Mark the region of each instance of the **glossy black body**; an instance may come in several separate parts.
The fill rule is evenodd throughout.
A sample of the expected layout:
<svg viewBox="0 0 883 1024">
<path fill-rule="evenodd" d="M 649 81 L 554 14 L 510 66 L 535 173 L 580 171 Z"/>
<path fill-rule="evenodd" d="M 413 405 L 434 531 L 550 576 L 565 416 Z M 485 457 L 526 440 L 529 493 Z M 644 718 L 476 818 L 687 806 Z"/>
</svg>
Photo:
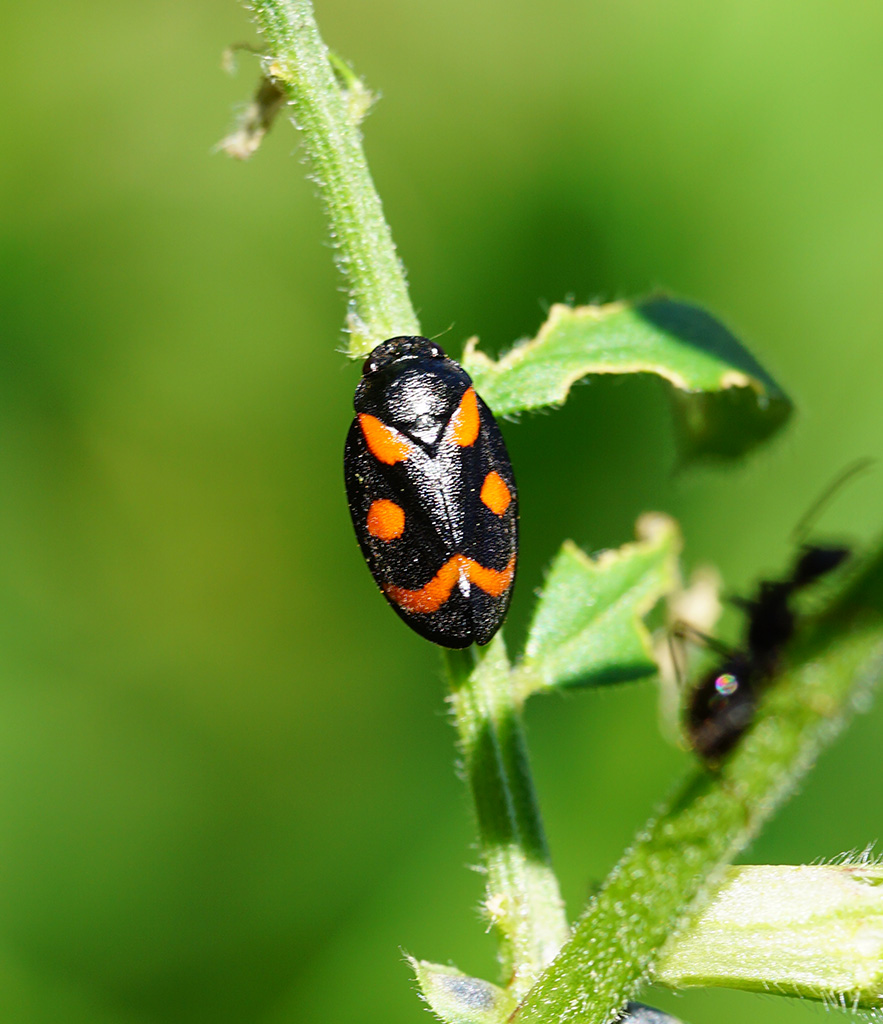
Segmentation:
<svg viewBox="0 0 883 1024">
<path fill-rule="evenodd" d="M 735 651 L 726 653 L 719 664 L 707 672 L 691 692 L 685 713 L 685 728 L 692 747 L 709 764 L 715 765 L 732 749 L 753 721 L 757 701 L 764 690 L 774 680 L 783 650 L 794 634 L 797 623 L 791 600 L 794 594 L 840 566 L 850 555 L 850 549 L 842 546 L 804 545 L 801 549 L 789 575 L 785 579 L 761 581 L 754 599 L 735 601 L 746 612 L 746 625 L 743 645 Z"/>
<path fill-rule="evenodd" d="M 734 746 L 753 721 L 758 696 L 757 673 L 749 657 L 737 651 L 706 674 L 692 692 L 685 716 L 685 726 L 692 748 L 710 763 L 715 763 Z"/>
<path fill-rule="evenodd" d="M 345 485 L 354 528 L 363 554 L 377 584 L 399 616 L 422 637 L 451 649 L 487 643 L 501 626 L 511 598 L 518 538 L 518 508 L 515 481 L 505 444 L 491 412 L 477 395 L 478 432 L 473 443 L 466 445 L 452 441 L 452 420 L 473 383 L 464 370 L 434 343 L 424 338 L 404 337 L 385 341 L 368 356 L 354 398 L 355 418 L 347 436 L 344 459 Z M 460 558 L 511 578 L 505 591 L 496 596 L 462 576 L 438 608 L 428 612 L 412 611 L 393 598 L 398 587 L 414 592 L 429 586 L 443 567 Z M 401 436 L 407 455 L 388 465 L 372 451 L 360 422 L 360 413 L 375 418 Z M 372 504 L 380 498 L 395 503 L 404 511 L 404 533 L 392 539 L 377 538 L 366 524 Z M 496 514 L 479 498 L 488 473 L 498 474 L 512 498 L 502 514 Z"/>
</svg>

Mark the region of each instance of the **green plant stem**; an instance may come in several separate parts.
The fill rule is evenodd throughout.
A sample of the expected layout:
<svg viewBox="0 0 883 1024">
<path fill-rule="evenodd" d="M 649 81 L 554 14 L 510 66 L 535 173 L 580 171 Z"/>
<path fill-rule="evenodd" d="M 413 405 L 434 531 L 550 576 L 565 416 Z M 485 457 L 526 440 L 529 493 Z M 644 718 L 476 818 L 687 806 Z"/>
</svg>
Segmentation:
<svg viewBox="0 0 883 1024">
<path fill-rule="evenodd" d="M 877 616 L 866 623 L 860 615 L 839 624 L 829 623 L 795 654 L 793 669 L 782 675 L 759 710 L 756 723 L 720 771 L 697 770 L 656 818 L 647 824 L 591 902 L 559 956 L 531 990 L 513 1018 L 519 1024 L 606 1024 L 649 976 L 665 941 L 677 935 L 720 885 L 725 867 L 756 833 L 812 764 L 820 750 L 839 730 L 857 690 L 879 675 L 883 656 L 883 628 Z"/>
<path fill-rule="evenodd" d="M 336 78 L 329 53 L 318 32 L 309 0 L 254 0 L 249 6 L 270 47 L 264 72 L 284 90 L 314 166 L 316 181 L 322 193 L 350 295 L 350 355 L 364 355 L 379 341 L 398 334 L 420 334 L 420 328 L 408 296 L 406 282 L 366 162 L 357 125 Z M 502 666 L 486 656 L 479 671 L 470 675 L 475 662 L 452 654 L 448 661 L 452 676 L 453 702 L 466 769 L 476 807 L 483 860 L 488 874 L 487 912 L 501 935 L 501 960 L 514 994 L 522 995 L 566 940 L 568 931 L 558 885 L 550 864 L 529 770 L 519 708 L 513 695 L 504 653 Z"/>
<path fill-rule="evenodd" d="M 341 271 L 346 279 L 349 296 L 348 327 L 350 332 L 349 353 L 354 357 L 364 356 L 379 342 L 392 336 L 420 334 L 419 324 L 409 297 L 404 274 L 367 165 L 357 124 L 348 114 L 347 105 L 315 21 L 310 0 L 252 0 L 247 4 L 270 47 L 264 70 L 284 90 L 296 124 L 301 130 L 314 170 L 314 177 L 324 200 Z"/>
<path fill-rule="evenodd" d="M 569 933 L 558 884 L 551 865 L 531 776 L 520 711 L 514 695 L 511 676 L 502 641 L 497 638 L 477 666 L 470 652 L 446 652 L 446 663 L 451 685 L 451 702 L 458 732 L 464 770 L 474 801 L 483 863 L 487 872 L 486 912 L 499 934 L 503 979 L 516 999 L 521 997 L 559 950 Z"/>
</svg>

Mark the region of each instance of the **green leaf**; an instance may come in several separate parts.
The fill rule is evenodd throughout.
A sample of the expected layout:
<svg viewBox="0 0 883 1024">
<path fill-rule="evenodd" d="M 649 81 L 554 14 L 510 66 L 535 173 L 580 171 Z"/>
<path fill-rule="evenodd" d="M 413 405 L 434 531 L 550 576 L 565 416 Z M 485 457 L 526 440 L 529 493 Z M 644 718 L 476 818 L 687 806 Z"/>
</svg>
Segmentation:
<svg viewBox="0 0 883 1024">
<path fill-rule="evenodd" d="M 638 541 L 592 559 L 571 542 L 565 542 L 550 569 L 529 630 L 524 656 L 518 671 L 517 687 L 522 697 L 543 688 L 573 685 L 597 685 L 638 679 L 656 673 L 650 638 L 642 619 L 663 595 L 675 587 L 678 580 L 677 559 L 680 548 L 680 534 L 673 520 L 660 514 L 647 514 L 638 521 Z"/>
<path fill-rule="evenodd" d="M 483 398 L 496 414 L 505 415 L 564 403 L 573 384 L 590 374 L 653 373 L 669 383 L 677 433 L 683 456 L 738 456 L 770 436 L 784 424 L 791 411 L 790 401 L 767 372 L 720 322 L 699 307 L 657 296 L 635 302 L 583 307 L 554 306 L 534 340 L 520 344 L 495 362 L 468 343 L 462 362 Z"/>
<path fill-rule="evenodd" d="M 516 1002 L 514 997 L 501 988 L 484 980 L 465 975 L 454 967 L 408 958 L 422 993 L 434 1013 L 446 1024 L 500 1024 L 508 1018 L 515 1008 Z"/>
<path fill-rule="evenodd" d="M 730 868 L 722 887 L 691 925 L 668 942 L 654 971 L 654 981 L 675 988 L 712 985 L 816 999 L 829 1004 L 869 1009 L 883 1004 L 883 867 L 859 859 L 859 863 L 824 866 L 754 866 Z"/>
</svg>

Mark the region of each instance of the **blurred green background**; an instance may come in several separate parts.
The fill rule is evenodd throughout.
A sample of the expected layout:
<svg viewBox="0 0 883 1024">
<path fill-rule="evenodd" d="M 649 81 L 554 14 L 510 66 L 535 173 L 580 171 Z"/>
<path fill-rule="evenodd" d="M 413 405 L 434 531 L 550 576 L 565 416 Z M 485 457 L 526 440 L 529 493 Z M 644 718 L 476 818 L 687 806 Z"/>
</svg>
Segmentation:
<svg viewBox="0 0 883 1024">
<path fill-rule="evenodd" d="M 3 4 L 0 335 L 0 1017 L 7 1022 L 403 1022 L 423 1020 L 401 950 L 491 977 L 494 951 L 475 910 L 481 894 L 467 801 L 455 774 L 437 653 L 403 626 L 376 593 L 351 533 L 339 465 L 357 370 L 337 353 L 344 306 L 322 217 L 293 129 L 281 122 L 248 165 L 212 153 L 257 77 L 248 57 L 232 79 L 219 69 L 222 49 L 255 34 L 235 0 L 156 0 L 150 3 Z M 522 493 L 524 559 L 507 636 L 519 640 L 545 563 L 566 535 L 592 550 L 629 540 L 637 513 L 659 507 L 682 519 L 689 563 L 716 562 L 733 591 L 786 564 L 791 529 L 814 496 L 854 457 L 883 455 L 883 174 L 883 7 L 858 0 L 548 0 L 455 0 L 439 5 L 402 0 L 320 0 L 323 35 L 384 95 L 366 125 L 368 154 L 426 330 L 455 353 L 473 332 L 493 351 L 535 331 L 552 301 L 616 299 L 663 286 L 718 313 L 796 400 L 799 414 L 785 434 L 742 465 L 678 470 L 664 390 L 657 380 L 600 380 L 578 389 L 566 409 L 506 427 Z M 689 760 L 659 733 L 653 685 L 538 700 L 527 721 L 551 843 L 573 913 Z M 881 836 L 883 709 L 861 717 L 744 859 L 793 863 L 831 857 Z M 807 1021 L 819 1008 L 734 992 L 648 996 L 694 1023 Z M 880 527 L 883 475 L 878 467 L 840 495 L 818 528 L 868 543 Z"/>
</svg>

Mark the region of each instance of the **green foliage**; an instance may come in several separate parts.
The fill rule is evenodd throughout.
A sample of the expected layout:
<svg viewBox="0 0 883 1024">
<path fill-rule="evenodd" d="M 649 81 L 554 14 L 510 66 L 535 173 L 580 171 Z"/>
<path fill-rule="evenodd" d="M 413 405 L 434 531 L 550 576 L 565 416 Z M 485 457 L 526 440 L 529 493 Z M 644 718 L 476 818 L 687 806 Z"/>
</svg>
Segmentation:
<svg viewBox="0 0 883 1024">
<path fill-rule="evenodd" d="M 573 384 L 589 375 L 650 373 L 659 376 L 670 385 L 676 425 L 685 456 L 739 456 L 778 430 L 789 416 L 791 404 L 774 380 L 720 322 L 700 308 L 661 296 L 636 302 L 574 308 L 556 304 L 535 339 L 518 345 L 495 362 L 477 350 L 474 343 L 467 348 L 463 362 L 481 394 L 495 412 L 502 415 L 563 404 Z"/>
<path fill-rule="evenodd" d="M 565 542 L 550 568 L 530 626 L 517 689 L 524 696 L 540 688 L 611 683 L 636 680 L 657 673 L 650 638 L 642 619 L 662 596 L 676 588 L 678 581 L 677 559 L 681 542 L 675 523 L 661 516 L 648 515 L 638 523 L 639 541 L 591 559 L 571 542 Z"/>
<path fill-rule="evenodd" d="M 437 1017 L 448 1024 L 496 1024 L 507 1019 L 516 1008 L 516 1001 L 506 990 L 481 979 L 468 976 L 453 967 L 415 960 L 411 957 L 410 962 L 423 995 L 430 1007 Z"/>
<path fill-rule="evenodd" d="M 843 864 L 828 866 L 754 866 L 729 869 L 717 894 L 685 932 L 666 944 L 656 970 L 656 980 L 676 989 L 711 984 L 757 991 L 771 991 L 823 1001 L 835 1006 L 872 1009 L 883 1005 L 883 869 L 866 855 Z"/>
</svg>

